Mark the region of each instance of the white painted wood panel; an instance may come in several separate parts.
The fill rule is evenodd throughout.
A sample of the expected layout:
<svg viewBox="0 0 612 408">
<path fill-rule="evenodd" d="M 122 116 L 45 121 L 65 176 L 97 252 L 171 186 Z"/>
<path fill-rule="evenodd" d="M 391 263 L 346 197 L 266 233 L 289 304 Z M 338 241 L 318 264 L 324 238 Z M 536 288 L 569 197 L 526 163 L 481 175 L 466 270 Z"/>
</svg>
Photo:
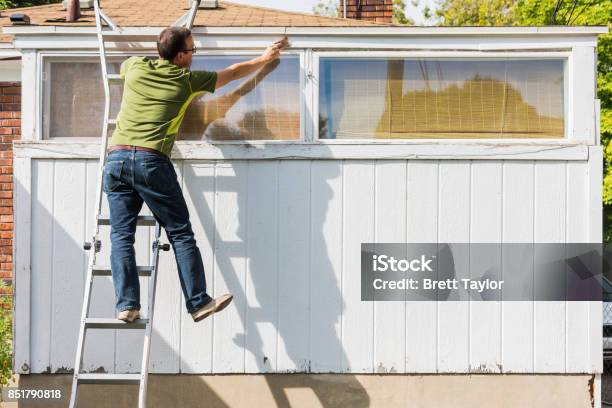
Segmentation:
<svg viewBox="0 0 612 408">
<path fill-rule="evenodd" d="M 248 186 L 247 197 L 243 211 L 247 212 L 246 225 L 240 225 L 240 237 L 246 242 L 246 259 L 247 265 L 245 295 L 247 302 L 245 320 L 246 341 L 245 372 L 262 372 L 275 371 L 278 366 L 278 343 L 279 295 L 279 287 L 280 271 L 288 275 L 284 278 L 290 280 L 293 275 L 292 264 L 279 267 L 280 258 L 278 233 L 279 229 L 279 162 L 275 161 L 248 162 Z M 289 292 L 282 297 L 292 296 L 300 287 L 286 285 Z"/>
<path fill-rule="evenodd" d="M 503 242 L 514 243 L 529 243 L 534 241 L 534 162 L 528 161 L 519 161 L 517 162 L 503 162 L 502 167 L 502 183 L 503 227 L 502 225 Z M 534 354 L 533 342 L 534 334 L 534 303 L 529 301 L 503 301 L 501 307 L 502 324 L 501 341 L 502 354 L 501 359 L 502 368 L 504 372 L 533 372 Z M 524 266 L 524 274 L 533 275 L 533 263 Z M 507 276 L 503 266 L 512 261 L 505 256 L 502 266 L 502 278 Z"/>
<path fill-rule="evenodd" d="M 244 161 L 217 163 L 215 178 L 216 182 L 215 225 L 215 248 L 214 287 L 212 291 L 216 296 L 228 292 L 234 295 L 233 302 L 222 313 L 213 315 L 213 319 L 203 324 L 213 324 L 213 372 L 219 373 L 228 372 L 244 372 L 246 347 L 245 324 L 247 304 L 246 295 L 244 289 L 246 281 L 246 245 L 244 237 L 247 218 L 247 179 L 248 163 Z"/>
<path fill-rule="evenodd" d="M 280 161 L 278 168 L 278 321 L 277 326 L 278 338 L 277 371 L 296 371 L 303 372 L 309 370 L 309 330 L 310 315 L 309 311 L 310 291 L 309 263 L 310 205 L 310 161 Z"/>
<path fill-rule="evenodd" d="M 536 163 L 534 180 L 535 186 L 534 231 L 534 243 L 546 243 L 565 242 L 566 232 L 566 162 L 549 162 L 547 163 Z M 536 372 L 566 372 L 565 358 L 567 350 L 565 341 L 566 321 L 566 302 L 560 301 L 534 301 L 534 368 Z M 536 269 L 535 278 L 535 287 L 547 285 L 546 279 L 541 279 L 541 270 Z M 536 250 L 535 257 L 536 266 L 538 263 L 538 255 Z"/>
<path fill-rule="evenodd" d="M 186 311 L 172 250 L 161 254 L 150 372 L 164 373 L 351 372 L 590 372 L 598 368 L 600 303 L 530 302 L 369 302 L 360 300 L 360 242 L 534 242 L 589 240 L 597 219 L 588 212 L 597 192 L 587 162 L 383 160 L 287 160 L 231 161 L 175 161 L 202 256 L 210 294 L 234 293 L 234 303 L 224 312 L 195 325 Z M 72 369 L 86 264 L 82 243 L 91 233 L 91 193 L 95 187 L 95 160 L 32 160 L 32 297 L 31 354 L 32 372 Z M 99 332 L 88 340 L 98 351 L 85 353 L 85 370 L 137 372 L 142 340 L 138 333 Z M 97 291 L 107 298 L 93 301 L 91 310 L 100 316 L 114 313 L 114 293 L 109 277 Z M 150 229 L 144 228 L 137 239 L 137 262 L 149 262 Z M 456 258 L 459 274 L 468 272 L 470 258 Z M 146 309 L 146 278 L 141 278 L 141 302 Z M 108 258 L 110 248 L 102 246 L 101 259 Z M 593 219 L 588 226 L 582 220 Z"/>
<path fill-rule="evenodd" d="M 166 252 L 160 252 L 158 267 L 157 286 L 155 301 L 155 311 L 151 342 L 151 350 L 149 366 L 152 372 L 163 373 L 177 373 L 180 366 L 179 358 L 180 352 L 181 314 L 187 313 L 180 285 L 179 274 L 173 250 Z M 182 162 L 174 162 L 178 182 L 182 185 Z M 170 242 L 164 230 L 161 234 L 161 241 L 166 243 Z M 139 356 L 143 346 L 139 346 Z M 141 339 L 144 336 L 139 332 Z"/>
<path fill-rule="evenodd" d="M 345 303 L 345 307 L 342 317 L 342 342 L 346 359 L 343 363 L 342 371 L 359 373 L 373 372 L 373 302 L 367 301 L 361 301 L 360 278 L 361 259 L 360 254 L 362 242 L 373 242 L 374 232 L 374 161 L 345 161 L 343 168 L 343 226 L 342 230 L 343 244 L 342 287 L 342 297 Z"/>
<path fill-rule="evenodd" d="M 82 371 L 88 372 L 100 369 L 110 372 L 115 372 L 115 342 L 116 330 L 107 330 L 97 329 L 88 331 L 85 337 Z M 115 314 L 114 293 L 114 287 L 111 277 L 95 277 L 91 292 L 91 298 L 89 312 L 90 317 L 111 317 Z M 84 198 L 86 202 L 86 210 L 84 222 L 85 226 L 85 240 L 90 242 L 95 230 L 95 203 L 98 167 L 96 161 L 87 160 L 85 171 L 85 183 Z M 110 265 L 110 248 L 109 227 L 104 227 L 104 238 L 100 240 L 103 244 L 97 258 L 98 263 Z M 118 357 L 117 362 L 123 362 L 128 357 L 135 353 Z M 109 214 L 105 195 L 103 196 L 105 213 Z M 83 250 L 86 259 L 90 253 Z M 83 272 L 86 280 L 86 272 L 84 268 Z M 120 372 L 125 367 L 118 367 Z"/>
<path fill-rule="evenodd" d="M 439 165 L 437 161 L 415 161 L 407 161 L 407 181 L 406 185 L 407 197 L 406 226 L 407 242 L 418 243 L 436 243 L 438 238 L 438 195 Z M 417 372 L 436 373 L 438 366 L 438 335 L 437 314 L 439 303 L 435 301 L 406 301 L 406 355 L 405 372 Z"/>
<path fill-rule="evenodd" d="M 32 208 L 35 203 L 32 196 L 32 161 L 28 159 L 14 159 L 14 191 L 14 209 L 21 209 L 14 212 L 14 240 L 12 257 L 14 265 L 14 293 L 19 293 L 19 296 L 15 296 L 13 310 L 14 331 L 13 344 L 21 343 L 25 346 L 14 348 L 13 365 L 15 373 L 30 373 L 32 364 L 30 347 L 31 343 L 31 321 L 33 306 L 32 297 L 32 271 L 31 258 Z"/>
<path fill-rule="evenodd" d="M 471 193 L 470 204 L 471 210 L 470 243 L 502 243 L 502 163 L 495 161 L 485 162 L 472 162 L 471 169 Z M 501 301 L 482 301 L 470 300 L 469 305 L 469 315 L 470 340 L 469 361 L 470 371 L 493 373 L 501 372 Z M 486 271 L 481 263 L 482 259 L 477 256 L 470 256 L 470 269 L 472 279 L 479 279 Z M 501 245 L 496 253 L 490 253 L 491 257 L 485 261 L 495 260 L 501 262 Z M 501 279 L 499 275 L 494 275 L 493 279 Z"/>
<path fill-rule="evenodd" d="M 375 200 L 375 229 L 373 242 L 379 243 L 406 242 L 406 209 L 407 205 L 406 192 L 406 169 L 407 163 L 403 161 L 375 161 Z M 406 302 L 398 301 L 382 301 L 373 303 L 374 309 L 374 357 L 373 361 L 374 369 L 377 373 L 390 373 L 405 372 Z"/>
<path fill-rule="evenodd" d="M 566 242 L 579 243 L 588 243 L 588 224 L 585 220 L 585 214 L 588 214 L 588 190 L 588 168 L 586 163 L 578 162 L 574 163 L 567 163 L 567 181 Z M 590 358 L 588 349 L 589 339 L 589 302 L 579 301 L 566 301 L 566 321 L 567 329 L 565 330 L 567 350 L 565 366 L 568 372 L 589 372 Z M 568 266 L 568 274 L 571 270 Z"/>
<path fill-rule="evenodd" d="M 51 304 L 53 289 L 52 283 L 54 262 L 53 257 L 54 240 L 52 239 L 54 226 L 54 198 L 54 160 L 33 160 L 32 165 L 32 206 L 31 210 L 32 222 L 31 248 L 32 252 L 31 267 L 31 340 L 31 373 L 51 372 L 50 348 L 51 344 Z M 80 292 L 75 291 L 73 296 L 77 297 Z M 20 212 L 18 207 L 15 212 Z M 74 348 L 76 351 L 76 340 Z M 79 316 L 76 320 L 77 324 Z"/>
<path fill-rule="evenodd" d="M 342 280 L 342 237 L 343 219 L 342 215 L 343 203 L 343 161 L 322 161 L 313 163 L 311 170 L 311 185 L 310 270 L 310 331 L 309 335 L 311 348 L 310 352 L 311 372 L 341 372 L 342 362 L 347 360 L 346 352 L 342 345 L 342 332 L 341 321 L 346 303 L 341 296 Z"/>
<path fill-rule="evenodd" d="M 213 254 L 215 232 L 214 227 L 215 205 L 215 168 L 213 162 L 185 162 L 184 167 L 184 184 L 183 192 L 185 196 L 196 241 L 202 255 L 208 292 L 211 293 L 214 286 L 213 261 Z M 180 371 L 184 373 L 212 373 L 212 353 L 213 349 L 212 330 L 212 325 L 200 322 L 196 323 L 186 312 L 181 312 L 182 321 L 181 332 L 180 357 L 181 363 Z"/>
<path fill-rule="evenodd" d="M 52 372 L 65 371 L 70 369 L 74 366 L 75 351 L 65 345 L 76 344 L 78 337 L 78 325 L 82 308 L 86 267 L 86 257 L 82 247 L 85 236 L 85 179 L 86 175 L 85 160 L 73 160 L 71 161 L 58 161 L 54 163 L 53 198 L 53 230 L 51 235 L 53 264 L 51 286 L 52 290 L 50 313 L 51 326 L 50 335 L 50 363 Z"/>
<path fill-rule="evenodd" d="M 464 243 L 469 242 L 470 234 L 470 192 L 471 186 L 469 161 L 441 161 L 439 167 L 438 205 L 439 209 L 438 234 L 438 242 L 449 243 Z M 438 330 L 438 370 L 445 372 L 467 372 L 469 368 L 469 344 L 470 340 L 469 317 L 469 302 L 456 300 L 452 296 L 445 301 L 439 301 L 437 318 Z M 463 254 L 455 253 L 453 257 L 455 273 L 455 279 L 469 278 L 469 258 Z M 443 290 L 438 294 L 444 294 Z"/>
</svg>

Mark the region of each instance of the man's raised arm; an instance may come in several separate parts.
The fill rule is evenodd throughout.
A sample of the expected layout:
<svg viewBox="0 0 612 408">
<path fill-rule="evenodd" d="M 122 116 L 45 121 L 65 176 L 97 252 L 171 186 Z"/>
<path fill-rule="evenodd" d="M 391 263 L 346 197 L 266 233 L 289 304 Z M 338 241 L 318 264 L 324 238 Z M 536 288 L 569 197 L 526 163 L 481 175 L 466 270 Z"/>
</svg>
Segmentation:
<svg viewBox="0 0 612 408">
<path fill-rule="evenodd" d="M 230 65 L 230 66 L 224 69 L 217 71 L 217 79 L 215 87 L 215 90 L 234 80 L 244 77 L 256 71 L 266 64 L 278 58 L 280 54 L 280 51 L 288 45 L 288 41 L 287 37 L 282 37 L 284 38 L 267 47 L 263 54 L 260 56 L 251 60 Z"/>
</svg>

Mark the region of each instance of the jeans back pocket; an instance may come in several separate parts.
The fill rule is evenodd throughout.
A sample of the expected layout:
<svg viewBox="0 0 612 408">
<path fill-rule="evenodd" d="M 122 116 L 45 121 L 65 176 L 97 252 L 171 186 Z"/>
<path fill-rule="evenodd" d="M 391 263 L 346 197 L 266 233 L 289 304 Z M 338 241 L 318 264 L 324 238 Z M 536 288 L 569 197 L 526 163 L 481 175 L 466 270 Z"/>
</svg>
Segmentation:
<svg viewBox="0 0 612 408">
<path fill-rule="evenodd" d="M 124 184 L 121 179 L 122 174 L 123 170 L 124 160 L 114 160 L 112 161 L 108 161 L 105 165 L 103 175 L 103 191 L 108 192 L 115 190 Z"/>
</svg>

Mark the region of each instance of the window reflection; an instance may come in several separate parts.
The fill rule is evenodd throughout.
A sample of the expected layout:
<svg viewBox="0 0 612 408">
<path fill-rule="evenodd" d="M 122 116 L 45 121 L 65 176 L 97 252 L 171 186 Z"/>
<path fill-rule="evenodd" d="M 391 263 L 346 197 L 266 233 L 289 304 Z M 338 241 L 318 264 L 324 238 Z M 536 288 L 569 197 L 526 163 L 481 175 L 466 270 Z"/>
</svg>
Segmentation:
<svg viewBox="0 0 612 408">
<path fill-rule="evenodd" d="M 212 94 L 206 93 L 194 100 L 188 109 L 179 134 L 180 140 L 199 140 L 203 139 L 220 140 L 287 140 L 300 138 L 300 115 L 299 56 L 284 56 L 265 66 L 247 78 L 235 81 L 217 90 Z M 204 56 L 195 59 L 191 70 L 219 70 L 237 62 L 243 61 L 251 57 L 227 56 Z"/>
<path fill-rule="evenodd" d="M 495 60 L 365 59 L 321 58 L 319 90 L 320 94 L 320 138 L 530 138 L 560 138 L 564 136 L 563 59 L 531 60 Z"/>
</svg>

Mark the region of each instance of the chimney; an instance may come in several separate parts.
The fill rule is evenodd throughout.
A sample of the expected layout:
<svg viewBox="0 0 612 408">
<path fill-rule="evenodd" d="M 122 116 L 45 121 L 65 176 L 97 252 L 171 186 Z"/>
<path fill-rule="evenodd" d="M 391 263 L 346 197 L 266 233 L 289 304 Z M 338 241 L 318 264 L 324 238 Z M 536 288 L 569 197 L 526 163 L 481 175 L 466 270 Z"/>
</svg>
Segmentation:
<svg viewBox="0 0 612 408">
<path fill-rule="evenodd" d="M 80 7 L 79 0 L 68 0 L 67 6 L 67 10 L 66 21 L 68 22 L 72 22 L 76 21 L 81 17 L 80 12 Z"/>
<path fill-rule="evenodd" d="M 386 23 L 392 23 L 393 15 L 393 0 L 339 0 L 339 16 L 344 18 L 345 14 L 344 7 L 346 4 L 346 17 L 354 19 Z"/>
</svg>

